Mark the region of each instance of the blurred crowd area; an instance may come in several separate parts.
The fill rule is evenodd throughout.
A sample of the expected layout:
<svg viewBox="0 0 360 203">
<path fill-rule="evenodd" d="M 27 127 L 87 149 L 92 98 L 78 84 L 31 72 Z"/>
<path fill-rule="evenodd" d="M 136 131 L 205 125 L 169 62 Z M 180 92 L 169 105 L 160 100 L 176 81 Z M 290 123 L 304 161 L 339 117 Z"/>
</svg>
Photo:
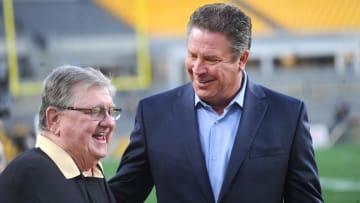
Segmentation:
<svg viewBox="0 0 360 203">
<path fill-rule="evenodd" d="M 128 136 L 133 126 L 133 121 L 137 103 L 141 98 L 179 85 L 188 81 L 184 68 L 184 59 L 186 52 L 186 23 L 191 12 L 200 5 L 215 1 L 174 1 L 146 0 L 139 4 L 134 1 L 78 0 L 50 0 L 46 1 L 32 0 L 1 1 L 0 8 L 0 163 L 5 163 L 21 152 L 32 147 L 36 138 L 37 113 L 40 103 L 41 82 L 54 67 L 65 64 L 96 67 L 111 76 L 118 90 L 115 102 L 125 111 L 118 122 L 113 146 L 115 150 L 119 139 Z M 360 144 L 360 49 L 360 5 L 358 0 L 340 1 L 336 0 L 300 1 L 274 0 L 245 0 L 241 1 L 221 1 L 238 5 L 252 17 L 253 29 L 253 39 L 249 63 L 245 66 L 249 76 L 257 82 L 276 90 L 303 99 L 307 105 L 314 143 L 316 147 L 328 147 L 335 144 L 347 142 Z"/>
</svg>

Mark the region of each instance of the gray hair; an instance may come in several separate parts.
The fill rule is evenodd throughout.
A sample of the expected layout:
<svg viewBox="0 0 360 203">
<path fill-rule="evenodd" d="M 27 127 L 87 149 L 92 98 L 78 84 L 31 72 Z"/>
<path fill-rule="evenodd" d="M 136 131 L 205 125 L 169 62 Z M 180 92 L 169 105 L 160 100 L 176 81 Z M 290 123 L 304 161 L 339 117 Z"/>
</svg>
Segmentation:
<svg viewBox="0 0 360 203">
<path fill-rule="evenodd" d="M 238 8 L 234 6 L 221 3 L 217 3 L 213 4 L 208 4 L 201 7 L 196 10 L 191 16 L 187 26 L 187 37 L 194 27 L 212 32 L 216 32 L 224 34 L 227 38 L 229 40 L 233 55 L 233 60 L 235 60 L 240 56 L 247 50 L 250 50 L 251 44 L 251 18 Z"/>
<path fill-rule="evenodd" d="M 97 86 L 103 87 L 109 90 L 110 94 L 113 96 L 116 90 L 112 84 L 110 79 L 104 75 L 98 70 L 91 67 L 82 68 L 77 66 L 66 65 L 55 68 L 46 78 L 43 83 L 43 89 L 41 95 L 41 105 L 39 113 L 39 130 L 47 130 L 46 113 L 46 109 L 50 106 L 54 106 L 59 108 L 63 108 L 67 106 L 71 103 L 74 98 L 73 92 L 72 91 L 75 85 L 80 85 L 86 88 Z"/>
</svg>

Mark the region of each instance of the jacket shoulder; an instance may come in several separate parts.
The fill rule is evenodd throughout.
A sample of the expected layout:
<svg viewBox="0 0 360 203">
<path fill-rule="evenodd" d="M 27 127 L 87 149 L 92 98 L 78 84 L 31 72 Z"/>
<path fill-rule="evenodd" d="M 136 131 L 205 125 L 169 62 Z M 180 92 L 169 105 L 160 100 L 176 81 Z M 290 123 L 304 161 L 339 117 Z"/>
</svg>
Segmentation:
<svg viewBox="0 0 360 203">
<path fill-rule="evenodd" d="M 259 84 L 253 83 L 255 82 L 250 82 L 248 88 L 249 91 L 256 96 L 260 98 L 264 98 L 269 100 L 271 101 L 273 100 L 277 102 L 282 102 L 298 104 L 302 103 L 304 102 L 300 99 L 294 96 L 287 94 L 281 92 Z"/>
<path fill-rule="evenodd" d="M 4 175 L 9 173 L 10 174 L 18 174 L 16 175 L 24 174 L 24 175 L 28 173 L 28 172 L 33 173 L 42 173 L 38 171 L 40 170 L 38 169 L 45 169 L 49 167 L 49 163 L 51 163 L 52 162 L 45 153 L 38 148 L 34 148 L 27 151 L 26 151 L 19 155 L 11 161 L 10 162 L 7 166 L 3 172 Z"/>
</svg>

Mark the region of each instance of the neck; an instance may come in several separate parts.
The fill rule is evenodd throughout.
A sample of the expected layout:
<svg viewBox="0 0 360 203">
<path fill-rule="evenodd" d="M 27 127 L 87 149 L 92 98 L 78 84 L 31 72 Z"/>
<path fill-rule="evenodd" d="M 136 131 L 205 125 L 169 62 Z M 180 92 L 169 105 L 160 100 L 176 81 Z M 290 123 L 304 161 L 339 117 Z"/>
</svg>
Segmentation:
<svg viewBox="0 0 360 203">
<path fill-rule="evenodd" d="M 94 176 L 93 171 L 93 170 L 91 167 L 90 169 L 86 171 L 82 171 L 82 174 L 87 177 L 92 176 Z"/>
<path fill-rule="evenodd" d="M 222 115 L 226 106 L 225 107 L 223 106 L 212 106 L 213 109 L 219 116 Z"/>
</svg>

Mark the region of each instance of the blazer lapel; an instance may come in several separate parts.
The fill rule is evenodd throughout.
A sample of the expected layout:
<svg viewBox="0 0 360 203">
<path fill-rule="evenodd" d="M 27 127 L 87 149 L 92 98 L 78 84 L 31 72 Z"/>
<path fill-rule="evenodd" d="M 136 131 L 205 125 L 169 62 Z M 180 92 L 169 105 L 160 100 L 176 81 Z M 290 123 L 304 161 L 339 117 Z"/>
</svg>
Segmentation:
<svg viewBox="0 0 360 203">
<path fill-rule="evenodd" d="M 202 192 L 206 202 L 214 202 L 212 191 L 207 171 L 200 141 L 198 126 L 195 109 L 194 92 L 190 83 L 183 88 L 179 90 L 177 94 L 178 97 L 177 102 L 174 103 L 174 110 L 181 119 L 181 124 L 184 128 L 182 136 L 183 140 L 182 144 L 184 149 L 186 153 L 187 158 L 193 171 L 194 177 L 197 181 Z"/>
<path fill-rule="evenodd" d="M 244 160 L 247 156 L 254 137 L 265 114 L 267 108 L 267 104 L 260 99 L 265 96 L 265 95 L 261 89 L 249 80 L 248 81 L 248 86 L 246 90 L 244 106 L 241 119 L 235 140 L 230 158 L 229 163 L 222 187 L 219 197 L 219 200 L 221 200 L 228 190 L 231 184 L 234 179 L 237 172 L 240 168 Z"/>
</svg>

